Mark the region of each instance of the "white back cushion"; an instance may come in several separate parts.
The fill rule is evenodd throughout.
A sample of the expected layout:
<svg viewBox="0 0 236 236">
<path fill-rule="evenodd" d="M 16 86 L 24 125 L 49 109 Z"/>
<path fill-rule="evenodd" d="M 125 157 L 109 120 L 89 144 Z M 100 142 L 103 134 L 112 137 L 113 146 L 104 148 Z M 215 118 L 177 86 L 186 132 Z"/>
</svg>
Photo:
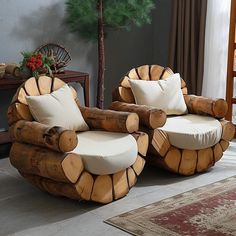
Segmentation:
<svg viewBox="0 0 236 236">
<path fill-rule="evenodd" d="M 81 113 L 73 97 L 70 89 L 66 83 L 64 86 L 50 94 L 48 94 L 37 96 L 27 96 L 26 99 L 28 103 L 31 112 L 35 120 L 41 123 L 45 124 L 49 126 L 60 126 L 71 130 L 80 131 L 84 131 L 90 129 L 86 123 L 83 118 Z"/>
<path fill-rule="evenodd" d="M 141 105 L 146 105 L 154 107 L 165 111 L 167 115 L 179 115 L 187 113 L 187 109 L 181 89 L 181 80 L 179 74 L 174 74 L 169 77 L 163 80 L 152 81 L 138 80 L 129 80 L 133 94 L 134 94 L 136 104 Z"/>
</svg>

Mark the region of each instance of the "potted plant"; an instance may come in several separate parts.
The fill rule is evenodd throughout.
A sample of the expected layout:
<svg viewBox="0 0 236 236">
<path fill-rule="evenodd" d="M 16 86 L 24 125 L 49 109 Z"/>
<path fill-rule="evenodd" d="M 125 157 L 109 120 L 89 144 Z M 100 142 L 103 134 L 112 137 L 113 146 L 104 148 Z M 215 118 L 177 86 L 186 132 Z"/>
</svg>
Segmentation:
<svg viewBox="0 0 236 236">
<path fill-rule="evenodd" d="M 97 40 L 98 44 L 98 62 L 99 64 L 98 69 L 97 92 L 97 107 L 102 108 L 104 101 L 104 85 L 105 63 L 105 54 L 104 39 L 108 32 L 108 30 L 125 29 L 129 29 L 132 24 L 139 26 L 141 26 L 145 23 L 151 23 L 150 14 L 155 5 L 156 0 L 121 0 L 117 1 L 111 0 L 67 0 L 66 3 L 67 18 L 67 22 L 72 32 L 78 32 L 87 39 L 92 40 Z"/>
<path fill-rule="evenodd" d="M 53 63 L 53 60 L 47 56 L 39 52 L 22 52 L 21 54 L 23 55 L 23 59 L 20 64 L 20 70 L 24 77 L 31 77 L 29 76 L 37 77 L 42 74 L 48 74 L 52 75 L 51 67 Z"/>
</svg>

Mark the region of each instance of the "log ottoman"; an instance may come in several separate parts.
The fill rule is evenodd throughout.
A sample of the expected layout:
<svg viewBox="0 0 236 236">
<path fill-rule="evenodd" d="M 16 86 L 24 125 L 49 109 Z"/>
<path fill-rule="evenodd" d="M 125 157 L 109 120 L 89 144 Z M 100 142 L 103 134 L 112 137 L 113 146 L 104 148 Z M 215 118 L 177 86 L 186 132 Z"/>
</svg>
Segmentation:
<svg viewBox="0 0 236 236">
<path fill-rule="evenodd" d="M 113 91 L 113 102 L 109 109 L 120 111 L 136 112 L 139 116 L 141 125 L 143 126 L 141 130 L 149 134 L 149 142 L 148 155 L 145 157 L 147 162 L 164 168 L 170 171 L 184 175 L 191 175 L 197 172 L 201 172 L 205 171 L 221 159 L 224 151 L 228 148 L 230 140 L 234 137 L 235 129 L 234 125 L 230 122 L 224 119 L 228 108 L 226 101 L 222 99 L 211 99 L 199 96 L 188 95 L 185 81 L 181 78 L 179 84 L 179 89 L 187 110 L 186 114 L 178 115 L 168 115 L 162 109 L 158 109 L 153 107 L 141 104 L 137 105 L 137 101 L 141 99 L 136 96 L 146 96 L 147 100 L 153 97 L 153 93 L 145 91 L 141 94 L 134 96 L 132 85 L 132 81 L 141 81 L 140 85 L 144 81 L 155 81 L 159 83 L 162 80 L 168 81 L 169 78 L 174 76 L 171 69 L 162 67 L 158 65 L 144 65 L 130 70 L 121 80 L 118 87 Z M 162 101 L 167 95 L 164 93 L 156 103 L 162 103 Z M 162 85 L 166 86 L 162 83 L 160 90 L 164 90 Z M 174 93 L 171 89 L 169 93 Z M 170 96 L 175 96 L 175 93 Z M 178 106 L 180 104 L 174 103 Z"/>
<path fill-rule="evenodd" d="M 145 161 L 141 156 L 145 156 L 148 148 L 148 135 L 138 131 L 139 125 L 139 119 L 136 113 L 123 112 L 119 112 L 108 110 L 101 110 L 96 108 L 80 107 L 80 110 L 85 121 L 89 127 L 89 130 L 76 133 L 75 131 L 56 126 L 52 127 L 35 121 L 32 115 L 28 105 L 26 96 L 38 96 L 49 94 L 53 91 L 57 91 L 66 84 L 59 79 L 44 76 L 37 78 L 29 78 L 17 91 L 8 110 L 8 120 L 10 128 L 9 130 L 13 143 L 10 153 L 10 160 L 12 165 L 17 168 L 21 175 L 31 183 L 41 190 L 57 196 L 64 196 L 72 199 L 79 200 L 83 199 L 103 203 L 107 203 L 125 196 L 136 182 L 138 176 L 144 167 Z M 71 87 L 71 95 L 75 100 L 78 107 L 79 105 L 76 92 Z"/>
</svg>

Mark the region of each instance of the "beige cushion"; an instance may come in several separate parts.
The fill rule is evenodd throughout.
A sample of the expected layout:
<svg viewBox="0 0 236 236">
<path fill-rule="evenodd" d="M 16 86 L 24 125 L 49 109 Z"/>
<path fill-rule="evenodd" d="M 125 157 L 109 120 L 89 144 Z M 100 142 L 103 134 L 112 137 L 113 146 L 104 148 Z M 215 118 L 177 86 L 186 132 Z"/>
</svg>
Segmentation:
<svg viewBox="0 0 236 236">
<path fill-rule="evenodd" d="M 141 105 L 146 105 L 161 109 L 167 113 L 165 114 L 172 115 L 177 114 L 175 115 L 183 114 L 187 113 L 187 108 L 183 96 L 181 89 L 181 82 L 179 74 L 174 74 L 169 77 L 163 80 L 152 81 L 138 80 L 129 80 L 133 94 L 134 94 L 136 104 Z"/>
<path fill-rule="evenodd" d="M 182 149 L 197 150 L 207 148 L 212 146 L 219 142 L 222 132 L 222 127 L 220 123 L 217 119 L 211 117 L 189 114 L 186 115 L 173 117 L 168 117 L 166 123 L 163 127 L 159 128 L 167 133 L 169 138 L 170 143 L 174 146 Z"/>
<path fill-rule="evenodd" d="M 71 91 L 68 85 L 64 85 L 64 86 L 50 94 L 48 94 L 37 96 L 27 96 L 26 99 L 29 106 L 31 112 L 35 120 L 41 123 L 51 126 L 61 126 L 71 130 L 82 131 L 90 129 L 84 120 L 80 111 L 76 103 L 73 98 Z"/>
<path fill-rule="evenodd" d="M 132 135 L 123 133 L 117 133 L 101 131 L 88 131 L 84 132 L 78 133 L 78 145 L 73 152 L 79 154 L 82 158 L 86 169 L 91 173 L 98 175 L 103 175 L 115 173 L 119 171 L 123 170 L 132 165 L 135 161 L 137 157 L 137 145 L 136 141 Z"/>
</svg>

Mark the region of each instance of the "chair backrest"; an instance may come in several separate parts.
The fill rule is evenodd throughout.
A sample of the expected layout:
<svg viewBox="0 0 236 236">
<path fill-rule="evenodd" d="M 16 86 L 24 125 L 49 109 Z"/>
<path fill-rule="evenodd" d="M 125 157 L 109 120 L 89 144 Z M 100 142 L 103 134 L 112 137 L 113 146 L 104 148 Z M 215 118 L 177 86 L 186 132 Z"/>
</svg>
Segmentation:
<svg viewBox="0 0 236 236">
<path fill-rule="evenodd" d="M 53 91 L 57 90 L 63 86 L 66 83 L 61 80 L 57 78 L 53 78 L 46 76 L 41 76 L 38 78 L 32 77 L 27 80 L 18 88 L 16 93 L 13 98 L 10 106 L 8 109 L 8 121 L 9 125 L 10 125 L 19 120 L 23 120 L 34 121 L 33 116 L 32 116 L 27 103 L 26 96 L 38 96 L 46 94 L 49 94 Z M 77 103 L 79 103 L 77 99 L 77 94 L 75 90 L 71 87 L 70 86 L 73 96 Z"/>
<path fill-rule="evenodd" d="M 167 67 L 165 68 L 159 65 L 143 65 L 136 68 L 134 68 L 127 72 L 124 77 L 120 80 L 119 85 L 113 92 L 112 96 L 112 100 L 114 101 L 118 101 L 130 103 L 135 103 L 135 100 L 130 86 L 129 79 L 140 80 L 154 80 L 165 79 L 174 73 L 173 72 L 170 68 Z M 181 78 L 181 87 L 183 94 L 187 94 L 187 89 L 185 81 Z"/>
</svg>

